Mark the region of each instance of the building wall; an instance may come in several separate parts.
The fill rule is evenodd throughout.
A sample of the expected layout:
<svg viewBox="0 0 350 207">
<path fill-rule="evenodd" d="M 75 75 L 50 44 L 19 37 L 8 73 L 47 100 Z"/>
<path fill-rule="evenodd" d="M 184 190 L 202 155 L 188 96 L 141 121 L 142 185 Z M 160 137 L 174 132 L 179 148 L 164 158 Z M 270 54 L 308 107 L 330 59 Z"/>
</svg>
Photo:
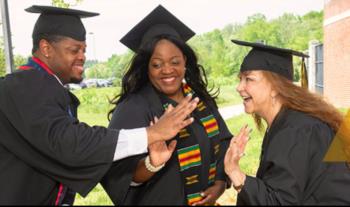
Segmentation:
<svg viewBox="0 0 350 207">
<path fill-rule="evenodd" d="M 324 19 L 324 96 L 332 103 L 338 107 L 350 107 L 350 0 L 325 0 Z"/>
</svg>

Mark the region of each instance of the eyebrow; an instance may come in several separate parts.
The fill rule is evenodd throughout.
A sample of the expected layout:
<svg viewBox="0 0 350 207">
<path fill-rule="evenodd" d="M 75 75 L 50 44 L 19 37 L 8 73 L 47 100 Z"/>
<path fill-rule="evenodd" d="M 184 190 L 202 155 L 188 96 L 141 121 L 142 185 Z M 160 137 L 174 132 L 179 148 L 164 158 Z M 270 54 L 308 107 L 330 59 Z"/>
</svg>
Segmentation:
<svg viewBox="0 0 350 207">
<path fill-rule="evenodd" d="M 243 71 L 245 72 L 241 72 L 236 76 L 239 78 L 243 76 L 241 75 L 247 76 L 251 74 L 253 72 L 251 71 Z"/>
<path fill-rule="evenodd" d="M 157 56 L 155 56 L 150 59 L 157 59 L 161 60 L 165 59 L 161 57 L 156 55 Z M 182 57 L 178 55 L 177 55 L 173 56 L 169 59 L 180 58 Z"/>
</svg>

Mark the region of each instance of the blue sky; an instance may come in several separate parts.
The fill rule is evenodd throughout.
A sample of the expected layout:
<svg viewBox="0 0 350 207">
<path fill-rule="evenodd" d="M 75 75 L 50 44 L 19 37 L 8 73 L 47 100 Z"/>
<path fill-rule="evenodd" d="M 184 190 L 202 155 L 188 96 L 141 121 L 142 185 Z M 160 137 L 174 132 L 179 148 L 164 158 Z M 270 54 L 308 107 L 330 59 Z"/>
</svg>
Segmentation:
<svg viewBox="0 0 350 207">
<path fill-rule="evenodd" d="M 269 19 L 275 18 L 286 12 L 301 15 L 313 10 L 319 11 L 323 9 L 324 4 L 324 0 L 83 0 L 83 2 L 70 8 L 99 12 L 100 16 L 83 20 L 88 33 L 87 38 L 87 59 L 93 59 L 106 60 L 113 54 L 120 54 L 126 51 L 126 47 L 119 43 L 119 39 L 125 34 L 146 15 L 158 5 L 161 4 L 191 28 L 198 34 L 210 31 L 216 28 L 221 28 L 230 23 L 242 23 L 251 15 L 257 13 L 262 13 Z M 14 48 L 14 54 L 18 54 L 26 56 L 31 53 L 31 35 L 33 27 L 38 15 L 25 12 L 24 9 L 34 4 L 41 5 L 50 5 L 52 0 L 8 0 L 10 17 L 11 21 L 12 41 Z"/>
</svg>

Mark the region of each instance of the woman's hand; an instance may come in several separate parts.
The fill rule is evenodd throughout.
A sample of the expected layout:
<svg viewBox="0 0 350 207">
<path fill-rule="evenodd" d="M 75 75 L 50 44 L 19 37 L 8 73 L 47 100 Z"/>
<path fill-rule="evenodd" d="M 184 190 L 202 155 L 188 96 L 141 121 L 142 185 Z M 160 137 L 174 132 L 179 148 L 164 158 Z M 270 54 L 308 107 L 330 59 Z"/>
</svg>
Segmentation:
<svg viewBox="0 0 350 207">
<path fill-rule="evenodd" d="M 240 160 L 244 155 L 245 148 L 247 143 L 249 139 L 249 134 L 251 131 L 247 126 L 243 127 L 242 127 L 238 135 L 233 138 L 230 143 L 230 145 L 226 153 L 224 161 L 224 168 L 226 173 L 230 178 L 233 184 L 233 186 L 242 186 L 245 180 L 245 174 L 240 170 L 239 163 Z"/>
<path fill-rule="evenodd" d="M 202 191 L 201 195 L 203 198 L 201 201 L 193 203 L 192 205 L 195 206 L 200 205 L 198 206 L 207 205 L 211 205 L 211 206 L 215 205 L 217 199 L 222 195 L 226 188 L 226 182 L 217 180 L 219 181 L 215 181 L 214 185 L 208 188 L 203 192 Z"/>
<path fill-rule="evenodd" d="M 167 145 L 165 141 L 160 141 L 152 144 L 148 146 L 149 150 L 150 162 L 154 167 L 157 167 L 167 162 L 170 158 L 176 147 L 177 142 L 178 141 L 175 140 L 171 141 L 169 145 Z"/>
<path fill-rule="evenodd" d="M 149 153 L 150 159 L 151 164 L 155 167 L 157 167 L 167 162 L 170 158 L 176 147 L 177 142 L 178 141 L 175 140 L 171 141 L 169 145 L 167 145 L 165 141 L 159 141 L 152 144 L 148 146 Z M 159 121 L 158 120 L 155 116 L 154 123 L 156 123 Z M 153 122 L 152 121 L 150 125 L 153 126 Z"/>
</svg>

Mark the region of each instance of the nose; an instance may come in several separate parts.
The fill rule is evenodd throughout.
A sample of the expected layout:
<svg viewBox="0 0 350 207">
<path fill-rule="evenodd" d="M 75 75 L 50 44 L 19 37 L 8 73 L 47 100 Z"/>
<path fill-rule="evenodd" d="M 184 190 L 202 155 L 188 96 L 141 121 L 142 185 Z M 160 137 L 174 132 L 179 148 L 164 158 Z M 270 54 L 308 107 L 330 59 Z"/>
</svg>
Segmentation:
<svg viewBox="0 0 350 207">
<path fill-rule="evenodd" d="M 84 50 L 80 50 L 78 54 L 77 58 L 82 61 L 85 62 L 86 56 L 85 55 L 85 51 Z"/>
<path fill-rule="evenodd" d="M 244 90 L 244 84 L 242 79 L 241 79 L 238 84 L 236 88 L 236 91 L 239 93 Z"/>
<path fill-rule="evenodd" d="M 172 73 L 174 69 L 172 65 L 171 67 L 171 64 L 167 63 L 165 63 L 162 68 L 162 70 L 161 70 L 163 74 L 168 74 Z"/>
</svg>

